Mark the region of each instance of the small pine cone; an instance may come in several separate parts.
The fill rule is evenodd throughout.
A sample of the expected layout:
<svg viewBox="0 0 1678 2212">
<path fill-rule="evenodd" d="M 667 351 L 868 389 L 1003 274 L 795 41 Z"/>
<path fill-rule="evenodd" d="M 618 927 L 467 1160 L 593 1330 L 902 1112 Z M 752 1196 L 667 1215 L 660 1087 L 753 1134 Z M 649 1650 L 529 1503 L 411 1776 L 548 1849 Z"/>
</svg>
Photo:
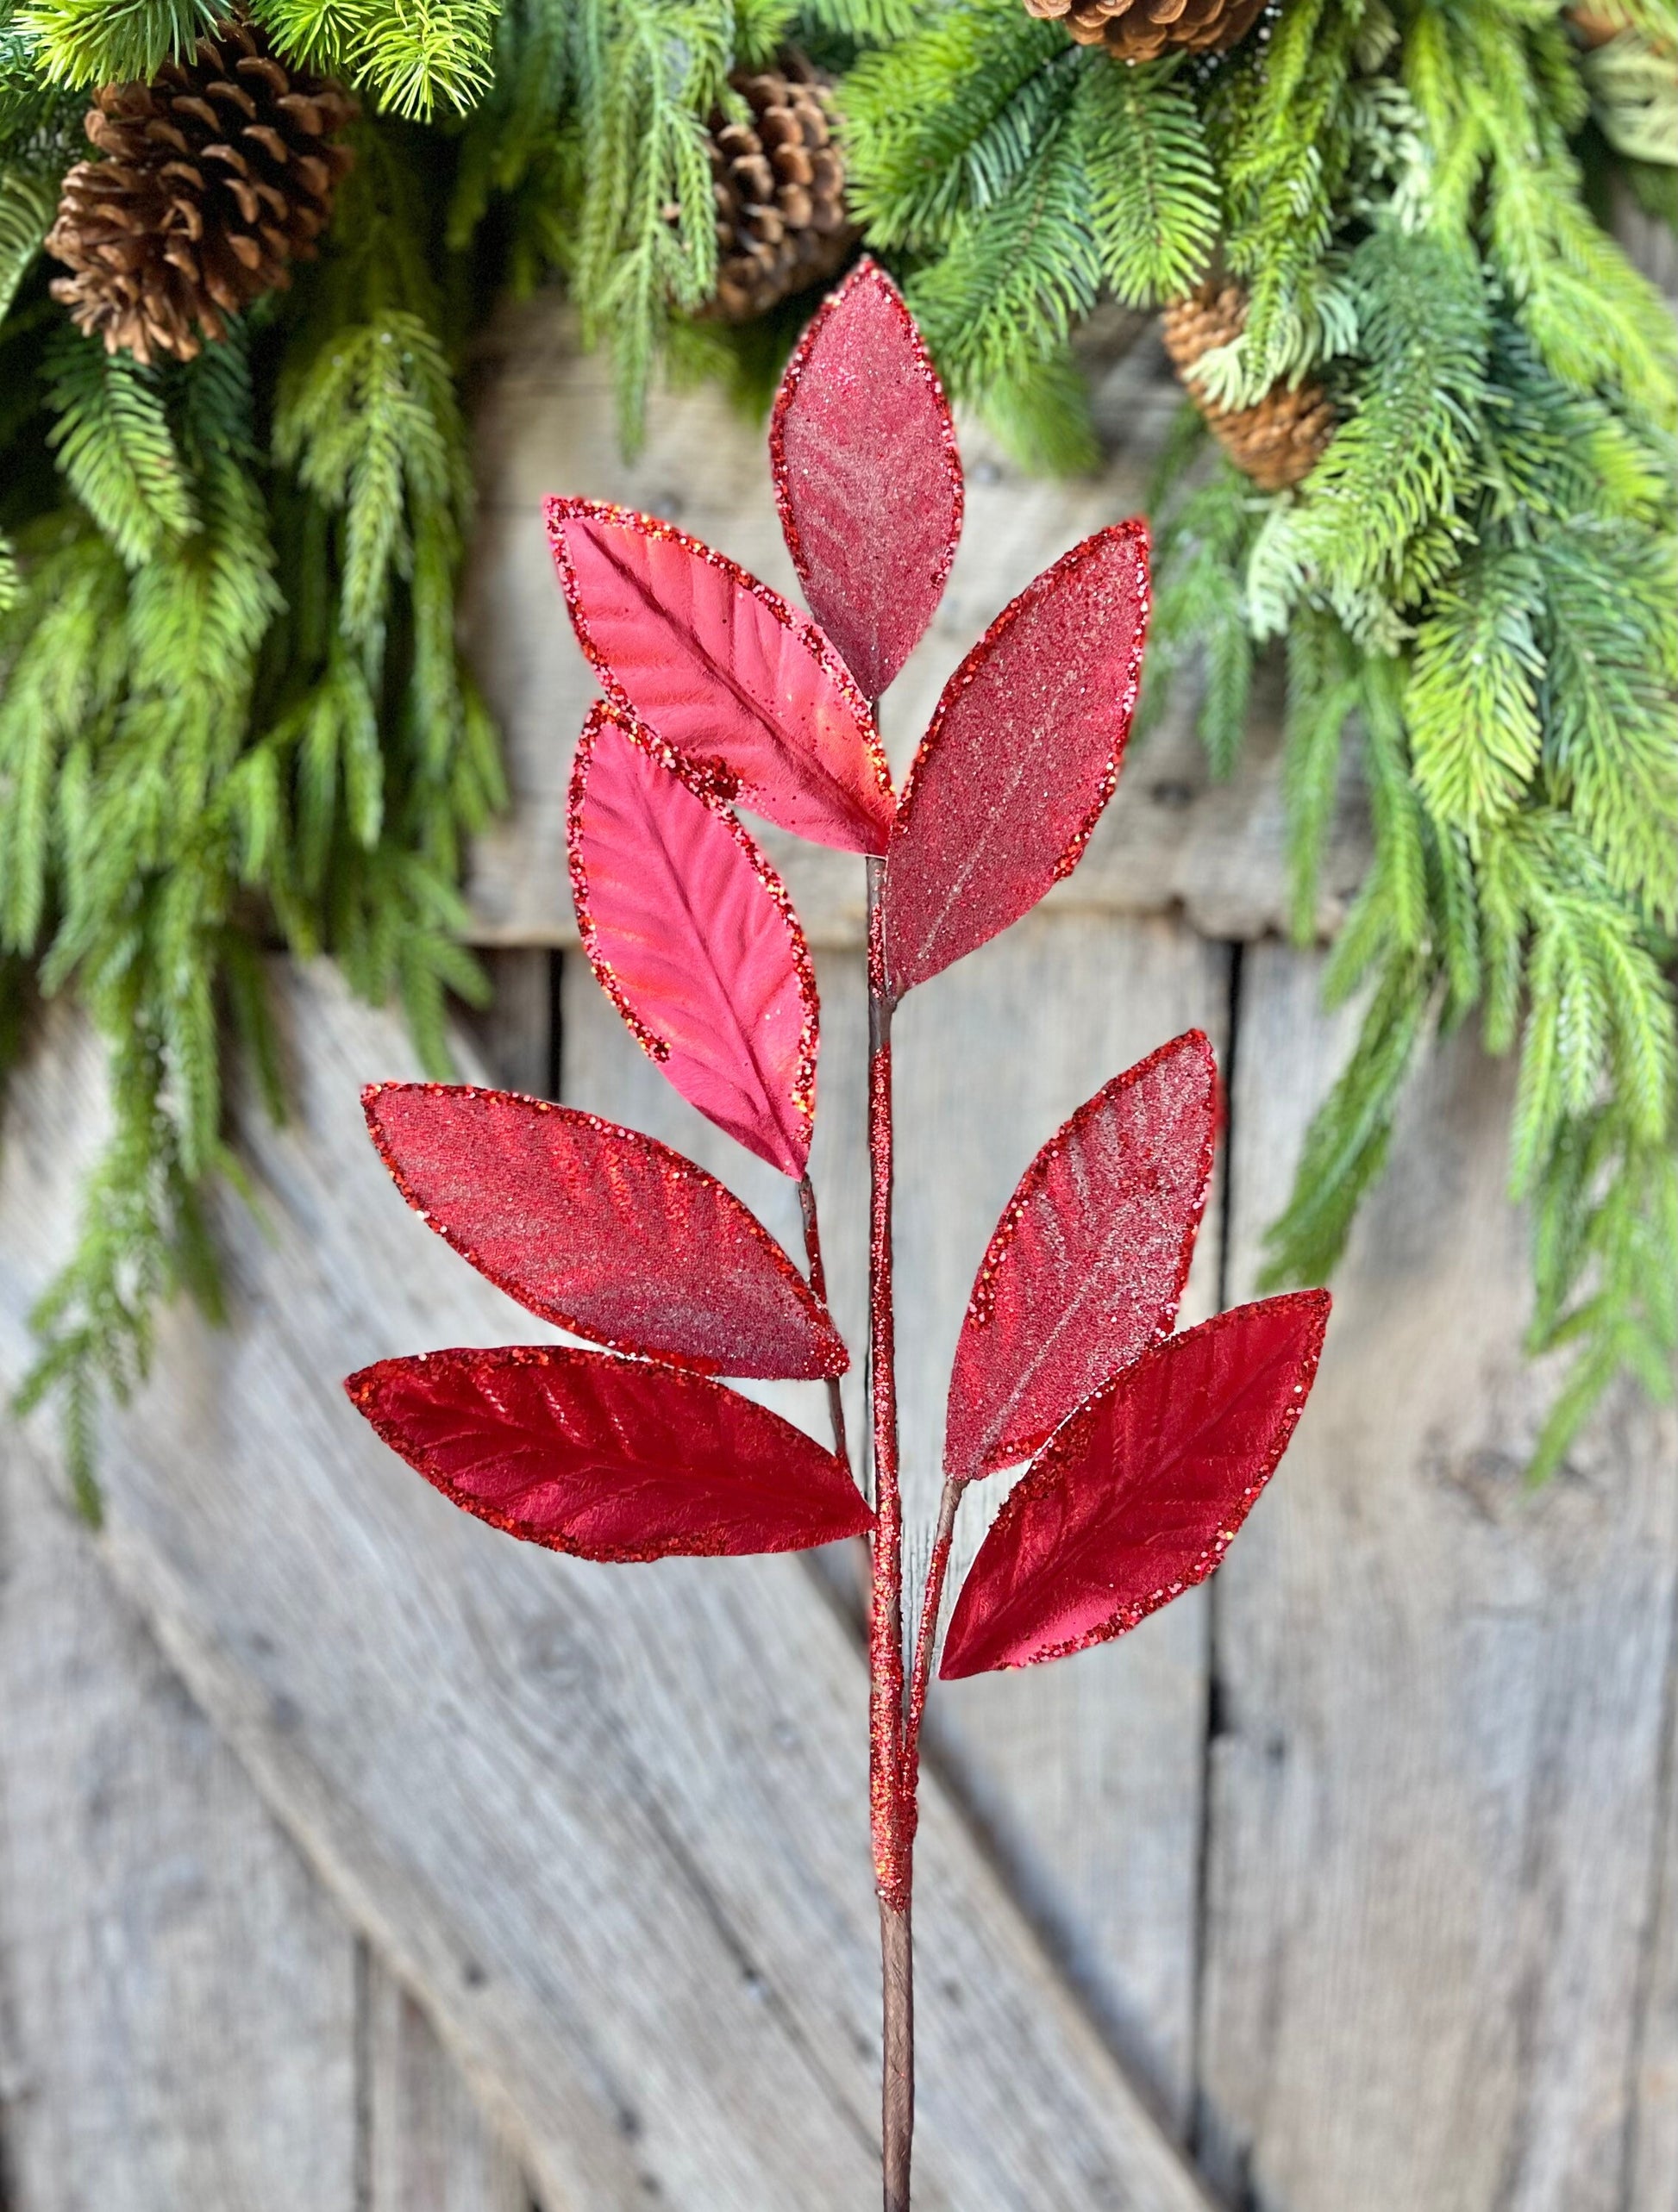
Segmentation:
<svg viewBox="0 0 1678 2212">
<path fill-rule="evenodd" d="M 1182 382 L 1214 434 L 1235 464 L 1262 491 L 1276 491 L 1299 483 L 1315 465 L 1334 434 L 1337 416 L 1322 386 L 1312 383 L 1295 388 L 1280 380 L 1253 406 L 1231 410 L 1211 398 L 1192 373 L 1195 364 L 1212 347 L 1232 342 L 1244 326 L 1247 300 L 1238 285 L 1205 284 L 1166 309 L 1162 323 L 1164 343 Z"/>
<path fill-rule="evenodd" d="M 744 322 L 764 314 L 782 299 L 832 277 L 845 262 L 859 234 L 845 213 L 843 164 L 831 137 L 832 109 L 828 81 L 799 53 L 787 52 L 777 68 L 754 74 L 736 73 L 729 81 L 752 112 L 750 122 L 730 121 L 719 111 L 710 119 L 710 153 L 716 205 L 719 270 L 713 313 L 729 322 Z"/>
<path fill-rule="evenodd" d="M 332 140 L 356 115 L 356 103 L 337 84 L 282 66 L 252 25 L 230 20 L 198 41 L 191 62 L 166 64 L 153 82 L 109 85 L 97 91 L 84 127 L 99 157 L 69 170 L 47 249 L 75 272 L 51 287 L 84 332 L 101 334 L 108 351 L 126 350 L 143 364 L 163 353 L 185 359 L 226 334 L 226 322 L 266 292 L 289 284 L 289 262 L 314 257 L 336 184 L 353 164 L 350 150 Z"/>
<path fill-rule="evenodd" d="M 1152 61 L 1168 51 L 1222 52 L 1238 43 L 1254 28 L 1265 0 L 1024 0 L 1028 13 L 1040 19 L 1062 19 L 1072 39 L 1084 45 L 1103 44 L 1114 58 L 1133 63 Z"/>
</svg>

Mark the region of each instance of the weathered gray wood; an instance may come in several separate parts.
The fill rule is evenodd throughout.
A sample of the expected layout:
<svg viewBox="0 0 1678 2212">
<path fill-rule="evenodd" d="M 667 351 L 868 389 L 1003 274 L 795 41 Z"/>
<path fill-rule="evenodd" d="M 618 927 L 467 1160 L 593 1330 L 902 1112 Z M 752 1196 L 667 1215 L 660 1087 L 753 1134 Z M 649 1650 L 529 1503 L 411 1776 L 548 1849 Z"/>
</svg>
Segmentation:
<svg viewBox="0 0 1678 2212">
<path fill-rule="evenodd" d="M 423 2000 L 551 2205 L 578 2212 L 665 2201 L 719 2207 L 852 2208 L 873 2190 L 877 2060 L 875 1917 L 866 1855 L 864 1681 L 855 1650 L 794 1561 L 689 1562 L 606 1572 L 518 1547 L 448 1508 L 374 1442 L 335 1388 L 343 1369 L 385 1351 L 531 1334 L 531 1327 L 426 1233 L 389 1190 L 360 1127 L 359 1083 L 412 1065 L 397 1022 L 356 1009 L 334 980 L 276 978 L 298 1106 L 289 1130 L 244 1130 L 267 1233 L 232 1207 L 225 1217 L 235 1322 L 218 1336 L 185 1311 L 170 1315 L 150 1385 L 110 1432 L 108 1555 L 187 1680 L 335 1892 Z M 922 2195 L 925 2212 L 1085 2212 L 1091 2206 L 1178 2212 L 1204 2205 L 1196 2184 L 1072 2008 L 936 1785 L 924 1800 L 917 1928 L 925 1949 Z M 59 1020 L 20 1090 L 0 1178 L 0 1366 L 16 1367 L 22 1305 L 62 1228 L 97 1109 L 97 1049 Z"/>
<path fill-rule="evenodd" d="M 1670 2025 L 1650 2040 L 1637 2005 L 1656 1909 L 1678 1541 L 1673 1421 L 1625 1394 L 1545 1491 L 1529 1492 L 1520 1470 L 1550 1379 L 1522 1366 L 1523 1230 L 1500 1187 L 1510 1084 L 1464 1036 L 1437 1055 L 1410 1099 L 1387 1178 L 1368 1203 L 1343 1270 L 1318 1390 L 1287 1461 L 1213 1585 L 1215 1665 L 1224 1731 L 1213 1744 L 1202 2040 L 1203 2138 L 1216 2173 L 1256 2205 L 1296 2212 L 1622 2212 L 1641 2119 L 1667 2136 Z M 1245 963 L 1234 1111 L 1232 1248 L 1235 1294 L 1252 1285 L 1259 1229 L 1281 1199 L 1306 1114 L 1330 1080 L 1342 1041 L 1315 1012 L 1315 962 L 1262 946 Z"/>
<path fill-rule="evenodd" d="M 1016 1890 L 1046 1930 L 1107 2032 L 1178 2128 L 1186 2126 L 1191 2097 L 1197 1896 L 1206 1690 L 1204 1606 L 1198 1592 L 1111 1651 L 1030 1673 L 938 1687 L 931 1706 L 933 1740 L 983 1821 Z M 1176 923 L 1039 913 L 909 998 L 898 1015 L 894 1057 L 898 1134 L 899 1383 L 912 1586 L 919 1581 L 937 1494 L 947 1375 L 974 1269 L 1024 1164 L 1059 1123 L 1110 1076 L 1173 1034 L 1198 1023 L 1223 1043 L 1229 955 Z M 567 961 L 565 1008 L 567 1099 L 660 1135 L 721 1175 L 797 1250 L 798 1214 L 791 1185 L 704 1121 L 638 1049 L 580 959 Z M 861 959 L 833 953 L 818 961 L 824 1018 L 814 1175 L 820 1195 L 842 1326 L 854 1348 L 861 1347 L 866 1290 L 865 1027 Z M 958 1576 L 1005 1492 L 1000 1484 L 974 1493 L 958 1529 Z M 826 1415 L 818 1391 L 797 1384 L 761 1392 L 819 1434 Z M 1214 1207 L 1189 1297 L 1193 1314 L 1211 1309 L 1218 1240 Z M 861 1390 L 849 1399 L 852 1434 L 861 1434 Z"/>
<path fill-rule="evenodd" d="M 552 954 L 543 947 L 486 947 L 479 955 L 487 971 L 493 995 L 485 1007 L 463 1009 L 464 1024 L 493 1080 L 498 1085 L 538 1097 L 551 1096 L 554 1061 Z"/>
<path fill-rule="evenodd" d="M 513 2155 L 488 2128 L 423 2009 L 379 1963 L 369 1960 L 363 1979 L 365 2084 L 366 2203 L 358 2212 L 532 2212 L 529 2195 Z"/>
<path fill-rule="evenodd" d="M 0 1601 L 0 1935 L 5 2029 L 4 2130 L 11 2212 L 357 2212 L 354 1940 L 96 1557 L 85 1532 L 49 1493 L 41 1455 L 13 1430 L 0 1457 L 3 1565 Z"/>
<path fill-rule="evenodd" d="M 484 682 L 506 734 L 514 808 L 476 849 L 470 889 L 476 932 L 486 943 L 575 943 L 565 855 L 565 801 L 572 746 L 594 688 L 568 629 L 542 527 L 542 496 L 563 490 L 613 498 L 677 521 L 796 598 L 796 585 L 775 516 L 764 440 L 713 388 L 664 396 L 652 411 L 646 448 L 632 464 L 618 455 L 608 367 L 602 357 L 579 357 L 568 312 L 549 297 L 504 315 L 485 347 L 477 417 L 480 521 L 466 597 L 466 632 Z M 1229 784 L 1213 784 L 1189 725 L 1186 687 L 1168 721 L 1136 754 L 1078 872 L 1050 894 L 1049 905 L 1148 914 L 1182 910 L 1209 937 L 1244 939 L 1279 926 L 1287 913 L 1274 689 L 1262 689 L 1247 753 Z M 969 426 L 962 431 L 969 485 L 966 526 L 948 594 L 932 629 L 885 702 L 885 736 L 901 773 L 949 671 L 1010 597 L 1085 534 L 1138 508 L 1150 448 L 1175 402 L 1174 386 L 1128 378 L 1121 363 L 1105 409 L 1122 448 L 1099 477 L 1056 484 L 1024 477 Z M 861 880 L 849 857 L 809 847 L 765 826 L 760 834 L 789 881 L 812 942 L 842 947 L 861 941 Z M 1356 790 L 1349 782 L 1329 848 L 1320 922 L 1332 928 L 1362 871 L 1366 844 Z"/>
<path fill-rule="evenodd" d="M 1654 1892 L 1649 1936 L 1633 1994 L 1636 2065 L 1631 2084 L 1625 2212 L 1670 2212 L 1678 2203 L 1678 1634 L 1676 1628 L 1668 1668 L 1668 1729 L 1664 1766 L 1656 1778 L 1657 1828 Z"/>
<path fill-rule="evenodd" d="M 1021 1897 L 1047 1929 L 1106 2031 L 1180 2130 L 1189 2121 L 1207 1676 L 1204 1597 L 1197 1591 L 1144 1624 L 1119 1647 L 1024 1672 L 942 1685 L 931 1709 L 936 1740 L 949 1750 Z M 950 1363 L 980 1256 L 1026 1162 L 1067 1115 L 1115 1073 L 1188 1027 L 1205 1028 L 1222 1057 L 1227 1028 L 1229 952 L 1172 921 L 1049 914 L 1033 916 L 905 1001 L 896 1022 L 902 1197 L 898 1210 L 905 1334 L 914 1349 L 903 1376 L 904 1439 L 925 1528 L 933 1509 Z M 1185 1308 L 1192 1320 L 1215 1309 L 1220 1208 L 1210 1207 Z M 957 1569 L 973 1555 L 1006 1489 L 993 1482 L 974 1490 L 958 1525 Z"/>
</svg>

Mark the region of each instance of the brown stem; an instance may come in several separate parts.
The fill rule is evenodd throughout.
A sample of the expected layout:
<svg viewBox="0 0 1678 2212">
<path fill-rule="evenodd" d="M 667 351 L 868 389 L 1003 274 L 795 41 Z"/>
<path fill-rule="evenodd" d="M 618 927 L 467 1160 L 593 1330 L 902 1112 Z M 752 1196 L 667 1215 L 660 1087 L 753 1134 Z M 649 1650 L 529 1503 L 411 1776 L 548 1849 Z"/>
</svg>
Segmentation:
<svg viewBox="0 0 1678 2212">
<path fill-rule="evenodd" d="M 908 2212 L 913 2111 L 912 1957 L 909 1917 L 914 1808 L 905 1790 L 905 1676 L 902 1628 L 902 1527 L 895 1384 L 892 1226 L 892 1162 L 891 1028 L 892 1005 L 887 986 L 882 910 L 884 862 L 871 856 L 867 861 L 869 1043 L 868 1141 L 870 1161 L 869 1340 L 875 1524 L 871 1543 L 870 1661 L 870 1807 L 875 1874 L 881 1909 L 885 2068 L 882 2095 L 883 2167 L 886 2212 Z"/>
<path fill-rule="evenodd" d="M 913 1965 L 911 1915 L 907 1903 L 899 1913 L 881 1901 L 880 1909 L 885 2032 L 883 2080 L 883 2212 L 911 2212 L 911 2167 L 914 2112 Z"/>
</svg>

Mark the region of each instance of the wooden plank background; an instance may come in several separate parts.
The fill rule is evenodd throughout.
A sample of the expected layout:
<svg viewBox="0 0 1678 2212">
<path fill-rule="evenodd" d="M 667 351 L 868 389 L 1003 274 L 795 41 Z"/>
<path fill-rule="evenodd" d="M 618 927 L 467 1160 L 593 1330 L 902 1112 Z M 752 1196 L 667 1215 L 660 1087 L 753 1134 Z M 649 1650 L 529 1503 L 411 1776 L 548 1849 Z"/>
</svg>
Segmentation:
<svg viewBox="0 0 1678 2212">
<path fill-rule="evenodd" d="M 356 1132 L 355 1084 L 408 1064 L 398 1028 L 317 978 L 282 984 L 299 1111 L 288 1133 L 241 1120 L 267 1222 L 226 1209 L 236 1318 L 223 1336 L 172 1316 L 152 1384 L 109 1437 L 110 1528 L 92 1545 L 58 1503 L 50 1431 L 8 1437 L 0 1551 L 0 2119 L 8 2210 L 519 2212 L 663 2203 L 711 2212 L 866 2203 L 875 2030 L 861 1789 L 861 1665 L 844 1616 L 788 1561 L 614 1573 L 528 1553 L 453 1514 L 360 1434 L 332 1378 L 376 1352 L 537 1334 L 405 1215 Z M 1347 1262 L 1319 1388 L 1287 1466 L 1218 1578 L 1109 1651 L 939 1693 L 922 1875 L 926 2212 L 1202 2206 L 1304 2212 L 1670 2212 L 1678 2201 L 1678 1431 L 1625 1393 L 1540 1495 L 1518 1476 L 1549 1378 L 1521 1365 L 1525 1228 L 1501 1200 L 1507 1077 L 1462 1039 L 1429 1063 Z M 1230 1144 L 1189 1290 L 1191 1314 L 1251 1295 L 1258 1246 L 1346 1035 L 1316 1009 L 1317 956 L 1285 948 L 1274 730 L 1261 698 L 1254 748 L 1234 786 L 1211 785 L 1180 714 L 1133 759 L 1090 861 L 1039 913 L 907 1003 L 899 1024 L 905 1446 L 924 1547 L 948 1357 L 978 1253 L 1025 1159 L 1114 1070 L 1193 1022 L 1210 1031 L 1230 1083 Z M 663 408 L 642 462 L 617 459 L 600 369 L 573 358 L 563 316 L 541 303 L 501 324 L 480 367 L 484 519 L 472 633 L 509 734 L 518 806 L 477 858 L 473 896 L 498 990 L 477 1040 L 500 1079 L 630 1121 L 703 1159 L 794 1244 L 791 1188 L 703 1124 L 637 1054 L 572 946 L 560 827 L 569 748 L 588 696 L 535 522 L 543 492 L 582 490 L 670 513 L 787 587 L 757 434 L 703 393 Z M 1085 530 L 1131 508 L 1163 409 L 1147 340 L 1102 372 L 1107 474 L 1077 488 L 1030 485 L 970 440 L 970 522 L 946 611 L 887 710 L 899 763 L 945 672 L 1008 595 Z M 817 1174 L 841 1325 L 859 1343 L 863 1267 L 859 867 L 796 853 L 787 868 L 817 947 L 824 1015 Z M 0 1372 L 25 1356 L 22 1316 L 55 1247 L 100 1115 L 97 1053 L 59 1022 L 22 1087 L 0 1167 Z M 1344 793 L 1320 919 L 1331 927 L 1365 850 L 1356 790 Z M 813 1391 L 762 1391 L 819 1431 Z"/>
</svg>

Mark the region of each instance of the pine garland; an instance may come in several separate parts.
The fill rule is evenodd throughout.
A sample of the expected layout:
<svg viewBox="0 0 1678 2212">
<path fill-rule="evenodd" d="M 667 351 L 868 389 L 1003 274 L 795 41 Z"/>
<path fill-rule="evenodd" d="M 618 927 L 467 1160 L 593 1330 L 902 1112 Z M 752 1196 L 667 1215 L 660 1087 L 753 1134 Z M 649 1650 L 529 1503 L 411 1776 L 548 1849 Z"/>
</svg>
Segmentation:
<svg viewBox="0 0 1678 2212">
<path fill-rule="evenodd" d="M 75 1253 L 39 1313 L 44 1353 L 25 1395 L 61 1392 L 85 1478 L 97 1385 L 126 1388 L 143 1368 L 155 1300 L 183 1284 L 214 1305 L 205 1179 L 226 1169 L 221 1097 L 231 1050 L 279 1097 L 257 953 L 266 941 L 332 953 L 370 997 L 401 992 L 430 1064 L 441 1066 L 446 994 L 479 988 L 457 938 L 463 841 L 500 797 L 493 732 L 454 647 L 453 609 L 471 503 L 457 382 L 464 343 L 496 294 L 561 277 L 617 365 L 625 442 L 637 440 L 657 363 L 764 391 L 803 309 L 735 331 L 704 316 L 717 275 L 707 126 L 742 109 L 727 79 L 794 43 L 839 78 L 853 214 L 901 277 L 948 379 L 1033 466 L 1080 467 L 1097 452 L 1072 341 L 1098 301 L 1155 307 L 1216 274 L 1246 294 L 1241 335 L 1195 362 L 1195 388 L 1222 409 L 1255 406 L 1280 381 L 1327 390 L 1338 428 L 1299 490 L 1266 496 L 1211 450 L 1192 408 L 1161 462 L 1150 714 L 1176 673 L 1198 678 L 1199 729 L 1219 774 L 1237 759 L 1257 656 L 1275 642 L 1287 665 L 1285 778 L 1295 929 L 1313 934 L 1322 852 L 1349 748 L 1368 790 L 1375 857 L 1331 957 L 1330 996 L 1362 995 L 1359 1041 L 1308 1137 L 1293 1198 L 1270 1236 L 1275 1278 L 1321 1278 L 1383 1163 L 1408 1073 L 1427 1035 L 1477 1015 L 1488 1049 L 1519 1054 L 1510 1183 L 1533 1217 L 1534 1350 L 1573 1349 L 1534 1465 L 1557 1465 L 1599 1391 L 1623 1367 L 1663 1390 L 1678 1343 L 1678 1057 L 1669 976 L 1678 908 L 1673 319 L 1603 227 L 1615 193 L 1675 220 L 1673 0 L 1622 0 L 1618 36 L 1589 48 L 1555 0 L 1281 0 L 1232 53 L 1124 66 L 1004 0 L 247 0 L 281 56 L 351 84 L 366 111 L 322 261 L 193 363 L 150 371 L 78 337 L 48 299 L 41 247 L 91 84 L 153 72 L 215 20 L 210 0 L 0 0 L 0 1039 L 21 1036 L 33 992 L 74 990 L 111 1041 L 116 1119 Z"/>
</svg>

